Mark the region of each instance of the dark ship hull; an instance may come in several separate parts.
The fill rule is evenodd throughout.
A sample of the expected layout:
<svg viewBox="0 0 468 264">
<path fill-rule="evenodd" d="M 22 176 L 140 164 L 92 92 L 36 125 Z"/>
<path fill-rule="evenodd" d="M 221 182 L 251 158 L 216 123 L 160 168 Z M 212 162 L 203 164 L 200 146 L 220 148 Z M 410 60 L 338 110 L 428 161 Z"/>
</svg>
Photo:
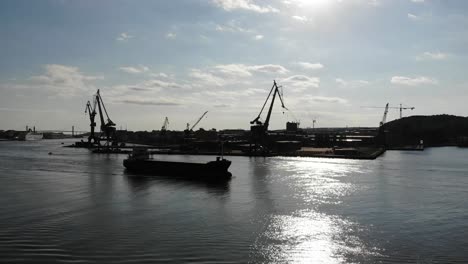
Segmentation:
<svg viewBox="0 0 468 264">
<path fill-rule="evenodd" d="M 124 160 L 123 164 L 128 171 L 147 175 L 170 176 L 198 180 L 225 180 L 230 179 L 232 175 L 228 170 L 229 166 L 231 165 L 231 161 L 223 159 L 219 159 L 215 161 L 211 161 L 206 163 L 192 163 L 184 162 L 162 161 L 147 159 L 134 159 L 130 158 Z"/>
</svg>

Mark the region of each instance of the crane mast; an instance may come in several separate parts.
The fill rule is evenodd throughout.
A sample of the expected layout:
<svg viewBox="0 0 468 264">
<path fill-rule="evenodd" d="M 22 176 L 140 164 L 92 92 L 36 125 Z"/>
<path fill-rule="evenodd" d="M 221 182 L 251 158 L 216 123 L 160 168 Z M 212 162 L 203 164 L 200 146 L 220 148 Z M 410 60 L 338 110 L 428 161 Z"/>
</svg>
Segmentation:
<svg viewBox="0 0 468 264">
<path fill-rule="evenodd" d="M 403 107 L 401 103 L 399 108 L 400 112 L 400 120 L 402 117 L 402 110 L 408 110 L 406 109 L 413 110 L 415 109 L 415 107 Z"/>
</svg>

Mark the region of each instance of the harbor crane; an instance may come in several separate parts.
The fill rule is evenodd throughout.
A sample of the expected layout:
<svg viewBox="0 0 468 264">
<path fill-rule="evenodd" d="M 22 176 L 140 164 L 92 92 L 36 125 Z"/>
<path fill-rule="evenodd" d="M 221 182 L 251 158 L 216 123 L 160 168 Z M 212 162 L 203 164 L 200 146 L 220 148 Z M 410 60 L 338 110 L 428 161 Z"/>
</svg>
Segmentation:
<svg viewBox="0 0 468 264">
<path fill-rule="evenodd" d="M 160 135 L 165 135 L 167 130 L 167 128 L 169 124 L 169 122 L 168 117 L 165 117 L 163 125 L 161 128 L 160 133 Z"/>
<path fill-rule="evenodd" d="M 169 124 L 168 116 L 167 118 L 166 116 L 163 124 L 163 125 L 161 129 L 161 131 L 166 131 Z"/>
<path fill-rule="evenodd" d="M 251 129 L 264 131 L 265 133 L 268 129 L 270 120 L 273 107 L 275 100 L 275 98 L 277 94 L 280 99 L 282 108 L 287 110 L 287 109 L 284 105 L 283 99 L 280 92 L 279 93 L 279 88 L 276 83 L 276 81 L 274 81 L 273 85 L 261 109 L 261 110 L 256 118 L 249 123 L 253 125 L 252 127 L 251 125 Z M 273 97 L 272 98 L 270 106 L 265 121 L 263 122 L 260 121 L 261 115 L 267 103 L 271 95 Z"/>
<path fill-rule="evenodd" d="M 385 109 L 383 117 L 381 122 L 380 123 L 380 127 L 382 127 L 386 122 L 386 120 L 388 112 L 389 107 L 389 103 L 387 103 L 385 107 Z"/>
<path fill-rule="evenodd" d="M 190 128 L 190 124 L 188 123 L 187 122 L 186 131 L 193 131 L 193 130 L 205 116 L 208 112 L 209 111 L 205 111 L 195 123 Z"/>
<path fill-rule="evenodd" d="M 95 120 L 96 112 L 96 102 L 95 100 L 93 105 L 90 104 L 92 103 L 88 100 L 86 105 L 85 108 L 85 114 L 89 113 L 90 123 L 90 134 L 88 138 L 88 144 L 92 144 L 97 143 L 97 140 L 95 134 L 95 128 L 96 124 Z"/>
<path fill-rule="evenodd" d="M 260 111 L 258 115 L 255 119 L 250 122 L 251 126 L 251 133 L 253 141 L 255 145 L 255 151 L 257 151 L 257 145 L 259 144 L 263 147 L 266 143 L 266 136 L 268 129 L 272 111 L 274 104 L 276 96 L 277 94 L 280 100 L 282 108 L 288 110 L 284 105 L 284 102 L 280 91 L 279 90 L 280 87 L 277 85 L 276 81 L 273 81 L 273 85 Z M 272 98 L 269 109 L 266 118 L 264 122 L 260 121 L 261 115 L 271 95 Z"/>
<path fill-rule="evenodd" d="M 400 104 L 399 107 L 392 107 L 388 106 L 388 102 L 387 105 L 384 107 L 378 107 L 374 106 L 370 107 L 362 107 L 365 108 L 386 108 L 388 113 L 388 109 L 399 109 L 400 116 L 400 120 L 403 116 L 403 110 L 413 110 L 416 108 L 414 107 L 402 106 L 404 105 Z"/>
<path fill-rule="evenodd" d="M 94 100 L 94 105 L 97 105 L 98 107 L 101 124 L 100 128 L 101 130 L 101 136 L 99 137 L 103 138 L 103 134 L 104 134 L 106 141 L 106 145 L 108 146 L 110 141 L 115 141 L 115 131 L 116 133 L 115 123 L 111 121 L 108 114 L 100 93 L 100 91 L 98 88 L 96 95 L 94 96 L 95 102 Z M 107 121 L 104 120 L 104 114 L 106 115 Z"/>
</svg>

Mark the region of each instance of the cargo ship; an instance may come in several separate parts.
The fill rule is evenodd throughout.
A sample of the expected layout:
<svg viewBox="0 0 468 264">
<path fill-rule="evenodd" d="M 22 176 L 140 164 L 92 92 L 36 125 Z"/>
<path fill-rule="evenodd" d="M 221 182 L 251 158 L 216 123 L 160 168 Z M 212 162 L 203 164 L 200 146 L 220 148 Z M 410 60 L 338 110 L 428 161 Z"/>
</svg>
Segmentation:
<svg viewBox="0 0 468 264">
<path fill-rule="evenodd" d="M 44 136 L 43 133 L 37 132 L 34 126 L 33 129 L 28 128 L 28 126 L 26 126 L 26 131 L 22 132 L 19 133 L 15 138 L 16 140 L 31 141 L 35 140 L 39 140 L 43 139 Z"/>
<path fill-rule="evenodd" d="M 22 140 L 30 141 L 35 140 L 39 140 L 43 139 L 43 135 L 42 133 L 34 132 L 29 132 L 24 135 L 24 139 Z"/>
<path fill-rule="evenodd" d="M 215 161 L 211 161 L 204 163 L 198 163 L 154 160 L 149 157 L 149 152 L 145 149 L 134 149 L 127 159 L 123 160 L 123 164 L 128 171 L 153 176 L 173 176 L 179 178 L 183 178 L 195 180 L 228 180 L 233 176 L 228 170 L 232 162 L 221 157 L 217 157 Z"/>
</svg>

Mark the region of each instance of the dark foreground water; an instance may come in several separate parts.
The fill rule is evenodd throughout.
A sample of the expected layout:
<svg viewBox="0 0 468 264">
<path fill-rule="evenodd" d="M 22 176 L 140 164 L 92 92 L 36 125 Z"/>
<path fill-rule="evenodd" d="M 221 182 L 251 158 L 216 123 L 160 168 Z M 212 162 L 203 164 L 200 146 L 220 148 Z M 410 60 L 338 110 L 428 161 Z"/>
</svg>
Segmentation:
<svg viewBox="0 0 468 264">
<path fill-rule="evenodd" d="M 125 172 L 122 163 L 124 155 L 92 155 L 87 150 L 62 148 L 58 140 L 34 142 L 0 142 L 0 262 L 9 263 L 97 263 L 315 263 L 468 263 L 468 149 L 446 148 L 429 149 L 423 152 L 389 152 L 375 161 L 304 158 L 263 158 L 229 157 L 233 162 L 230 170 L 234 176 L 228 184 L 216 185 L 160 178 L 148 178 L 138 179 Z M 213 157 L 164 156 L 160 158 L 183 160 L 207 160 Z"/>
</svg>

